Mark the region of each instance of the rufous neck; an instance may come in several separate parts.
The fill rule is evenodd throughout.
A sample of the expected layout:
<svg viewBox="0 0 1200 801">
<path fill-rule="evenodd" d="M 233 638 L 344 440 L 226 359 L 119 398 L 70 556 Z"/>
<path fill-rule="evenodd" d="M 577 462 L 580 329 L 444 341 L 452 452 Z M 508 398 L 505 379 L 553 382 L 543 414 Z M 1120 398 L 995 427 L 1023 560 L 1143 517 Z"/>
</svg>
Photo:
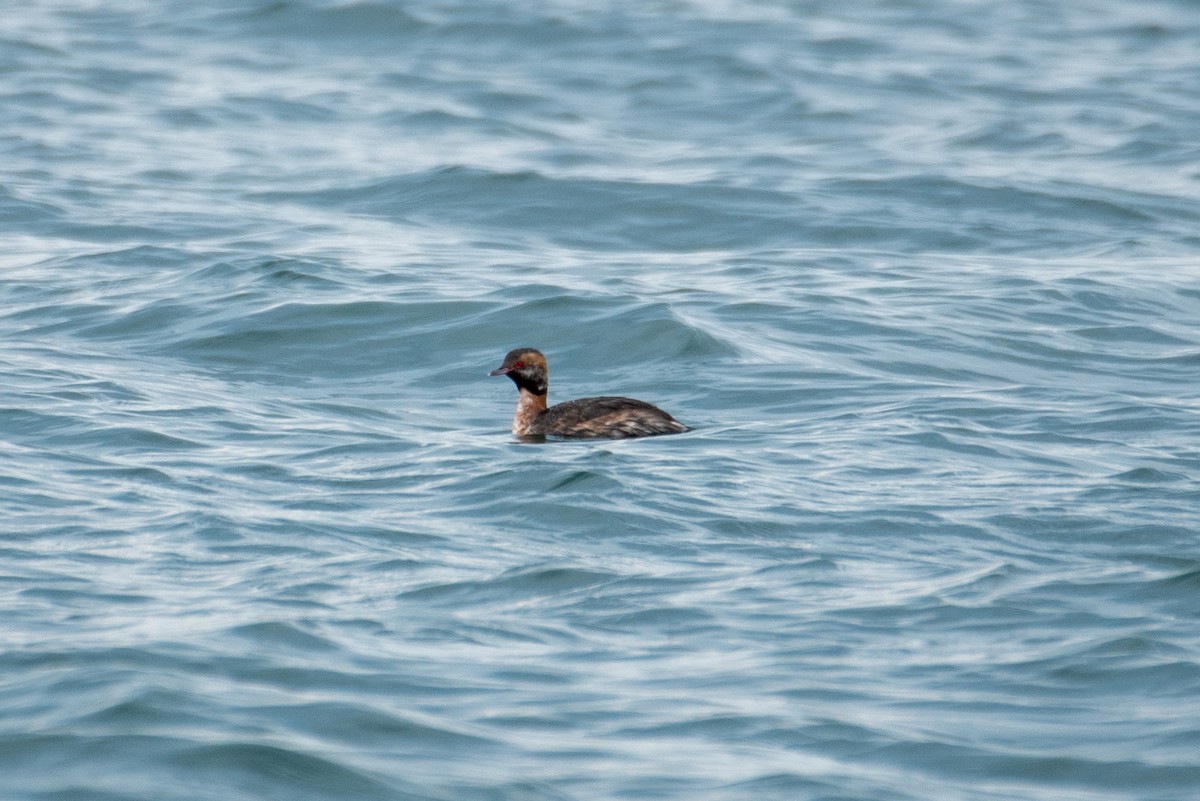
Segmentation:
<svg viewBox="0 0 1200 801">
<path fill-rule="evenodd" d="M 547 409 L 547 393 L 536 393 L 522 386 L 519 390 L 519 397 L 518 406 L 535 412 Z"/>
<path fill-rule="evenodd" d="M 512 428 L 514 435 L 523 436 L 533 433 L 536 420 L 547 407 L 546 395 L 532 392 L 522 387 L 520 393 Z"/>
</svg>

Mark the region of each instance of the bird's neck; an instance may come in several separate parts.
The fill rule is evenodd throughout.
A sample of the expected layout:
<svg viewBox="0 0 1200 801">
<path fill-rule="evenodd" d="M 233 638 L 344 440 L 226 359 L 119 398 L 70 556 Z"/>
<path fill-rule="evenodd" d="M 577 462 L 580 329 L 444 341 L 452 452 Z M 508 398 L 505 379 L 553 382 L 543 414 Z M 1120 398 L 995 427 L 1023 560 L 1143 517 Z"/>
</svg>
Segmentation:
<svg viewBox="0 0 1200 801">
<path fill-rule="evenodd" d="M 519 398 L 513 422 L 513 433 L 518 436 L 527 435 L 531 433 L 532 426 L 537 416 L 547 409 L 547 397 L 546 393 L 537 394 L 521 386 L 519 393 Z"/>
</svg>

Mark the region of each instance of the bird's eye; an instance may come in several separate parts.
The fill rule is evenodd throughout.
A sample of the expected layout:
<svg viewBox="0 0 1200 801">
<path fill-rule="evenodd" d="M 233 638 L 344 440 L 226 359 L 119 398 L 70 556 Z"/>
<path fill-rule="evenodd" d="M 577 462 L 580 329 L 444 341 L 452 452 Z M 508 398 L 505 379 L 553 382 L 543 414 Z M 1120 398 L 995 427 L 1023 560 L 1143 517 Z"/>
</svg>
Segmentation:
<svg viewBox="0 0 1200 801">
<path fill-rule="evenodd" d="M 518 361 L 513 365 L 513 369 L 520 369 L 524 367 L 525 365 L 523 361 Z"/>
</svg>

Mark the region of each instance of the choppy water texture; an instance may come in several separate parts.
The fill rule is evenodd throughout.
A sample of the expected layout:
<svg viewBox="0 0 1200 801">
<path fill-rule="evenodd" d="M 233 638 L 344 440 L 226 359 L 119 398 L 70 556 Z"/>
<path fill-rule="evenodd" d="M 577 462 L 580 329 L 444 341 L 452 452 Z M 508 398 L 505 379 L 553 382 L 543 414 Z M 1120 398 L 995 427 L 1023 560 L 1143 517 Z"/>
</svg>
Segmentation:
<svg viewBox="0 0 1200 801">
<path fill-rule="evenodd" d="M 8 3 L 0 14 L 0 769 L 5 801 L 788 799 L 838 801 L 1195 799 L 1200 785 L 1200 45 L 1200 9 L 1192 0 L 1016 2 L 415 2 L 296 0 L 75 2 Z M 539 346 L 551 358 L 552 399 L 626 393 L 661 405 L 695 429 L 683 435 L 631 442 L 520 444 L 509 433 L 515 390 L 487 373 L 513 346 Z"/>
</svg>

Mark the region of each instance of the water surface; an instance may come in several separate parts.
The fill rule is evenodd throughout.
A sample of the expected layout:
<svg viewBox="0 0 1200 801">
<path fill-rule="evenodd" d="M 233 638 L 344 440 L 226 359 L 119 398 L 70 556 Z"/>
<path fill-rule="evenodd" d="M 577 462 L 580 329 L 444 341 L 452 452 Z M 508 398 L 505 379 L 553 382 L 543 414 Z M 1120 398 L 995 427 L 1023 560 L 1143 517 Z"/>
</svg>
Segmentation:
<svg viewBox="0 0 1200 801">
<path fill-rule="evenodd" d="M 1199 14 L 1190 2 L 937 3 L 655 2 L 637 4 L 275 1 L 46 3 L 0 14 L 0 577 L 0 767 L 8 798 L 33 800 L 467 799 L 1180 800 L 1200 787 L 1200 556 L 1200 303 Z M 485 374 L 514 346 L 538 346 L 551 358 L 551 400 L 624 393 L 664 406 L 694 431 L 631 442 L 520 444 L 509 434 L 514 388 Z"/>
</svg>

